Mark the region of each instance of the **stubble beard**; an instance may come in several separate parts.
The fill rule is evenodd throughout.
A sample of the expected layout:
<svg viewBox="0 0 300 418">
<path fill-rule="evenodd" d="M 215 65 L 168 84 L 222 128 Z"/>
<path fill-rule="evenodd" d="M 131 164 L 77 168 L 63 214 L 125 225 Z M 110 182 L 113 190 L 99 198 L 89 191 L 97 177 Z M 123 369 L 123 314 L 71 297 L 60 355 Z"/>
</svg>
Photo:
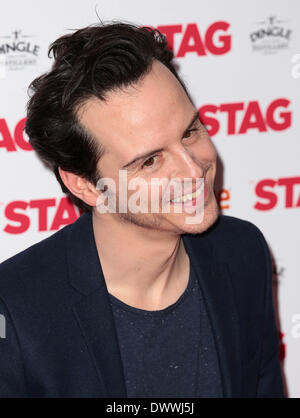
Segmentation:
<svg viewBox="0 0 300 418">
<path fill-rule="evenodd" d="M 176 225 L 175 222 L 171 224 L 172 231 L 168 228 L 164 227 L 164 219 L 157 214 L 150 214 L 152 213 L 144 214 L 133 214 L 129 212 L 125 213 L 117 212 L 116 215 L 121 223 L 126 224 L 132 224 L 138 226 L 142 228 L 154 230 L 171 232 L 179 234 L 198 234 L 204 232 L 212 226 L 218 219 L 220 214 L 220 210 L 217 204 L 215 196 L 212 196 L 209 202 L 206 203 L 204 207 L 205 212 L 203 220 L 200 224 L 182 226 Z M 207 208 L 208 204 L 212 205 L 212 208 Z M 213 202 L 210 201 L 213 199 Z"/>
</svg>

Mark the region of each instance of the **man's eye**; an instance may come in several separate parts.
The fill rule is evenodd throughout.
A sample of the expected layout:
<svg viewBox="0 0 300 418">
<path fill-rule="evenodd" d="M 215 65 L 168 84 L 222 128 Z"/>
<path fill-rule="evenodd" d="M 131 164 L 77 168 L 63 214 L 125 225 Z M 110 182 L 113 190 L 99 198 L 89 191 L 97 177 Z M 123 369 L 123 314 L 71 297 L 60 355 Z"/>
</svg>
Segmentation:
<svg viewBox="0 0 300 418">
<path fill-rule="evenodd" d="M 155 163 L 158 156 L 154 155 L 156 156 L 152 156 L 145 161 L 142 165 L 142 169 L 144 167 L 151 167 Z"/>
<path fill-rule="evenodd" d="M 191 136 L 194 131 L 198 131 L 199 129 L 197 128 L 193 128 L 195 129 L 191 129 L 185 132 L 185 135 L 184 133 L 183 138 L 187 138 L 191 137 Z"/>
</svg>

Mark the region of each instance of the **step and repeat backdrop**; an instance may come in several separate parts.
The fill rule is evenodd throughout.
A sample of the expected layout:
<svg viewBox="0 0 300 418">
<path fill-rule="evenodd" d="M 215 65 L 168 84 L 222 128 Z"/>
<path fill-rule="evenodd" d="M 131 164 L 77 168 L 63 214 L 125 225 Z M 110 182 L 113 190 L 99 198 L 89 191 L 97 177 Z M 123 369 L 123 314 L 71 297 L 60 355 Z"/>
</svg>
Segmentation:
<svg viewBox="0 0 300 418">
<path fill-rule="evenodd" d="M 61 35 L 94 23 L 117 20 L 155 27 L 166 35 L 170 46 L 174 51 L 176 63 L 216 147 L 219 157 L 215 191 L 222 213 L 251 221 L 261 229 L 269 245 L 273 260 L 274 298 L 281 344 L 280 356 L 288 396 L 300 398 L 300 163 L 300 1 L 296 0 L 187 0 L 183 2 L 179 0 L 54 0 L 50 2 L 9 0 L 2 2 L 0 27 L 0 262 L 54 233 L 80 216 L 80 211 L 67 200 L 53 174 L 38 160 L 23 131 L 26 116 L 27 90 L 29 83 L 38 75 L 49 70 L 52 62 L 47 55 L 48 45 Z"/>
</svg>

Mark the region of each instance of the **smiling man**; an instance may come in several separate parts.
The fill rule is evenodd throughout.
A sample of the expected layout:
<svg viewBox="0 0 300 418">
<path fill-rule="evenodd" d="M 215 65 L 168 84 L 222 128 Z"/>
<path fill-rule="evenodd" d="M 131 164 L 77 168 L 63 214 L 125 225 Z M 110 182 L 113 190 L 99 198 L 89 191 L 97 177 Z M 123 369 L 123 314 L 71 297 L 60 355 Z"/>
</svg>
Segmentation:
<svg viewBox="0 0 300 418">
<path fill-rule="evenodd" d="M 220 214 L 213 190 L 216 168 L 216 150 L 183 83 L 172 64 L 172 53 L 168 50 L 165 39 L 158 31 L 127 24 L 115 23 L 88 27 L 57 39 L 50 47 L 55 59 L 52 70 L 32 82 L 26 127 L 31 144 L 39 156 L 54 172 L 63 190 L 84 212 L 77 221 L 2 263 L 0 267 L 0 312 L 6 320 L 6 337 L 0 340 L 0 396 L 43 397 L 283 397 L 278 349 L 279 343 L 272 299 L 272 273 L 270 256 L 265 239 L 257 227 L 246 221 Z M 111 199 L 114 207 L 104 205 Z"/>
</svg>

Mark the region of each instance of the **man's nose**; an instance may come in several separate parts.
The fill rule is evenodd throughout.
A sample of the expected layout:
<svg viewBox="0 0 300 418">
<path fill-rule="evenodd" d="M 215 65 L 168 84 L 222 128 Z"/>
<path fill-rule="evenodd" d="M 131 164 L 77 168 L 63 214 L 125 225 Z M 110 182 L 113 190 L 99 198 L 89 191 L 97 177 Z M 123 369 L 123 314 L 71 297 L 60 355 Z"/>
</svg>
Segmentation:
<svg viewBox="0 0 300 418">
<path fill-rule="evenodd" d="M 204 177 L 205 173 L 205 164 L 200 161 L 194 156 L 190 150 L 183 146 L 178 150 L 176 151 L 174 159 L 174 171 L 172 177 L 177 177 L 182 179 L 185 178 L 192 178 L 192 179 Z"/>
</svg>

